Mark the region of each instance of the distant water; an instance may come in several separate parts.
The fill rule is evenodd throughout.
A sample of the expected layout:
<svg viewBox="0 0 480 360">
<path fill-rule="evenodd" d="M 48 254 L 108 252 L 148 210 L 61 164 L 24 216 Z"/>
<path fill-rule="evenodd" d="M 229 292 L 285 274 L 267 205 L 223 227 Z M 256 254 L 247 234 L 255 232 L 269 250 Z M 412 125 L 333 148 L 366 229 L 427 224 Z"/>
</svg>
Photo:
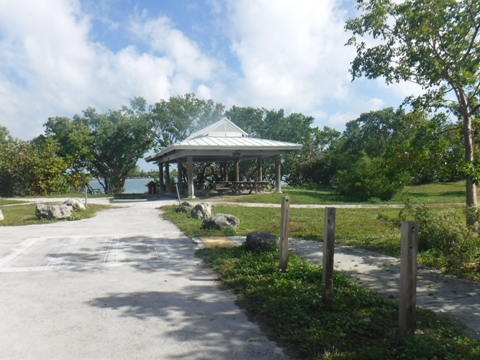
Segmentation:
<svg viewBox="0 0 480 360">
<path fill-rule="evenodd" d="M 146 184 L 150 183 L 149 182 L 155 180 L 152 178 L 135 178 L 131 179 L 126 179 L 125 184 L 125 189 L 124 193 L 147 193 L 148 191 Z M 102 191 L 103 194 L 103 189 L 99 182 L 96 180 L 91 180 L 90 182 L 90 186 L 94 189 L 98 189 Z"/>
</svg>

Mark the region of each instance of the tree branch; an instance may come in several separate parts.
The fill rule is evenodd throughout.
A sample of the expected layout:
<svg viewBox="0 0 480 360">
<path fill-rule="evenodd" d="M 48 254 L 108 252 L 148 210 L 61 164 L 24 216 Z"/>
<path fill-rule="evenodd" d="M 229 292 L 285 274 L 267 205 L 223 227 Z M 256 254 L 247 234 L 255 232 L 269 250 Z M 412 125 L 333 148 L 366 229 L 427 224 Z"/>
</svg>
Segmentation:
<svg viewBox="0 0 480 360">
<path fill-rule="evenodd" d="M 475 29 L 470 42 L 469 46 L 466 51 L 466 53 L 462 56 L 461 61 L 464 61 L 471 51 L 475 42 L 478 32 L 480 28 L 480 24 L 478 24 L 473 28 Z M 475 15 L 472 13 L 471 8 L 469 3 L 468 6 L 468 11 L 469 13 L 473 24 L 475 24 Z"/>
</svg>

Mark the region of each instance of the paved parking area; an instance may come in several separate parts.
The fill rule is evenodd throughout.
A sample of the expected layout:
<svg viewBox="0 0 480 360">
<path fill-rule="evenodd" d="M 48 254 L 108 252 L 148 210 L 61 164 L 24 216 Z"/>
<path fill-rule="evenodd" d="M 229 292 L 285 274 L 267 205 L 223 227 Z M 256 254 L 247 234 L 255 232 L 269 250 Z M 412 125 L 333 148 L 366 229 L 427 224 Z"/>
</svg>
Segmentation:
<svg viewBox="0 0 480 360">
<path fill-rule="evenodd" d="M 179 246 L 179 240 L 172 245 L 172 241 L 178 240 L 178 233 L 173 234 L 127 235 L 118 235 L 62 236 L 27 238 L 14 247 L 0 259 L 0 272 L 47 271 L 73 269 L 90 269 L 105 266 L 120 266 L 124 265 L 137 266 L 159 266 L 166 263 L 184 262 L 189 261 L 187 255 L 191 255 L 191 247 Z M 192 259 L 190 261 L 199 261 Z"/>
</svg>

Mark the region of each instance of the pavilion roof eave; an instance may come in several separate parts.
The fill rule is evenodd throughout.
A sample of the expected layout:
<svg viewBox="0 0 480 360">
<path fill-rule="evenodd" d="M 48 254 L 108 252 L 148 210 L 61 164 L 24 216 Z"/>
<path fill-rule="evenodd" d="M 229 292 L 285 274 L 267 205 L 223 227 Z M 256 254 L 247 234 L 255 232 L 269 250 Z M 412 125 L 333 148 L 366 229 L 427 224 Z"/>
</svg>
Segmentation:
<svg viewBox="0 0 480 360">
<path fill-rule="evenodd" d="M 189 157 L 192 157 L 193 161 L 217 161 L 250 159 L 258 157 L 269 157 L 282 154 L 291 151 L 297 151 L 301 149 L 302 145 L 297 145 L 286 148 L 284 147 L 272 148 L 251 148 L 247 149 L 219 148 L 212 149 L 212 148 L 205 149 L 189 147 L 190 148 L 178 148 L 174 149 L 170 147 L 159 153 L 145 158 L 146 162 L 155 162 L 160 163 L 169 162 Z"/>
</svg>

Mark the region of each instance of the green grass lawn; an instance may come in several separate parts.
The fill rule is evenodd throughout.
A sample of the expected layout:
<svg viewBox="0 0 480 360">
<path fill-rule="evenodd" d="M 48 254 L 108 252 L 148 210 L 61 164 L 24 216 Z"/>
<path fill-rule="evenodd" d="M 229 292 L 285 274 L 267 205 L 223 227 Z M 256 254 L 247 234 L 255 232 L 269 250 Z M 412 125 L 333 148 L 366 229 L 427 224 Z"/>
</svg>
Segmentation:
<svg viewBox="0 0 480 360">
<path fill-rule="evenodd" d="M 387 202 L 383 201 L 377 201 L 374 203 L 387 204 L 403 204 L 407 198 L 412 202 L 417 203 L 437 204 L 452 203 L 465 203 L 465 182 L 457 182 L 455 183 L 440 183 L 412 186 L 408 186 L 392 200 Z M 363 204 L 360 202 L 356 202 L 343 196 L 332 193 L 330 189 L 318 190 L 308 190 L 285 187 L 282 194 L 274 193 L 254 194 L 246 196 L 231 196 L 227 197 L 228 201 L 237 202 L 268 203 L 275 203 L 280 204 L 283 196 L 289 196 L 292 204 Z"/>
<path fill-rule="evenodd" d="M 290 255 L 288 272 L 284 273 L 278 271 L 278 251 L 256 254 L 245 251 L 243 247 L 237 248 L 216 248 L 200 250 L 199 255 L 209 262 L 220 275 L 220 280 L 235 291 L 239 298 L 238 303 L 254 318 L 266 328 L 271 337 L 288 350 L 294 358 L 319 359 L 480 359 L 480 342 L 472 339 L 461 332 L 456 324 L 443 318 L 428 310 L 416 309 L 417 327 L 415 336 L 410 336 L 404 346 L 399 346 L 397 340 L 398 318 L 398 303 L 377 295 L 356 284 L 343 274 L 335 274 L 333 299 L 329 304 L 325 304 L 321 295 L 321 267 L 309 264 L 294 255 Z"/>
<path fill-rule="evenodd" d="M 407 186 L 405 189 L 404 194 L 410 197 L 414 201 L 418 203 L 434 204 L 447 203 L 465 203 L 466 196 L 465 193 L 465 182 L 457 182 L 453 183 L 440 183 L 430 184 L 411 186 Z M 477 190 L 477 194 L 480 195 L 480 191 Z M 403 198 L 399 195 L 400 200 Z"/>
<path fill-rule="evenodd" d="M 0 207 L 5 219 L 0 222 L 0 226 L 18 226 L 36 224 L 42 224 L 60 221 L 66 221 L 64 220 L 57 220 L 37 219 L 35 215 L 35 204 L 28 204 L 24 205 L 17 205 Z M 97 212 L 112 207 L 107 205 L 89 204 L 87 210 L 78 211 L 74 212 L 68 220 L 78 220 L 95 216 Z"/>
<path fill-rule="evenodd" d="M 383 220 L 379 219 L 379 214 L 392 218 L 398 215 L 400 209 L 338 209 L 336 215 L 336 243 L 352 245 L 378 251 L 389 255 L 398 256 L 400 249 L 400 229 Z M 164 217 L 172 221 L 188 236 L 203 236 L 246 235 L 250 232 L 257 231 L 264 231 L 280 235 L 280 208 L 261 208 L 219 205 L 213 205 L 212 209 L 213 213 L 226 213 L 234 215 L 240 219 L 240 224 L 236 230 L 207 230 L 201 229 L 201 220 L 195 219 L 188 214 L 175 212 L 175 206 L 164 207 Z M 324 209 L 290 208 L 290 237 L 317 240 L 323 240 L 323 233 Z"/>
<path fill-rule="evenodd" d="M 8 199 L 0 198 L 0 206 L 4 205 L 17 204 L 22 203 L 22 201 L 20 200 L 12 200 Z"/>
</svg>

